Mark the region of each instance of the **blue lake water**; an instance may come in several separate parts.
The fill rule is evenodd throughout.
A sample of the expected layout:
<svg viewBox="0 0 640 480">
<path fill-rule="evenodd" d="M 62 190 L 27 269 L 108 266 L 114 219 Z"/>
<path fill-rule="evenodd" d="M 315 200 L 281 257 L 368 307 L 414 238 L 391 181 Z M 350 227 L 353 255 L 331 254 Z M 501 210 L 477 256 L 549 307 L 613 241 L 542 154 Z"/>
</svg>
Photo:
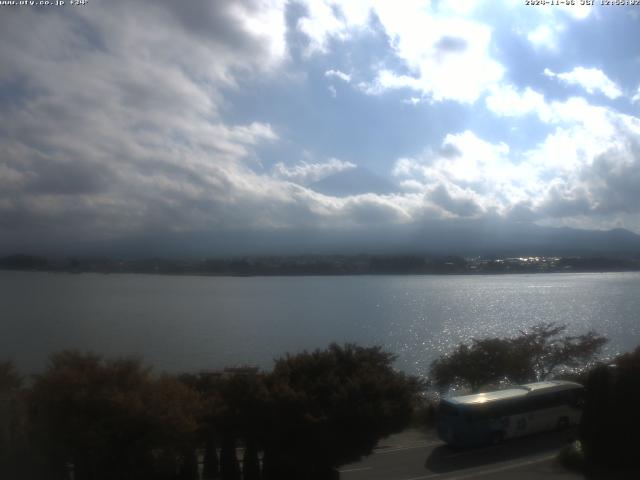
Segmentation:
<svg viewBox="0 0 640 480">
<path fill-rule="evenodd" d="M 397 367 L 412 373 L 426 374 L 430 361 L 459 343 L 475 337 L 511 335 L 528 326 L 545 320 L 568 324 L 570 333 L 581 333 L 593 328 L 612 339 L 606 350 L 610 354 L 631 349 L 640 343 L 640 273 L 565 274 L 446 276 L 233 277 L 219 277 L 37 273 L 0 271 L 0 359 L 12 358 L 25 373 L 41 370 L 49 353 L 67 348 L 91 350 L 110 356 L 136 354 L 160 370 L 176 371 L 217 368 L 227 365 L 252 364 L 270 369 L 273 359 L 286 353 L 327 346 L 330 342 L 356 342 L 363 345 L 380 345 L 397 354 Z"/>
</svg>

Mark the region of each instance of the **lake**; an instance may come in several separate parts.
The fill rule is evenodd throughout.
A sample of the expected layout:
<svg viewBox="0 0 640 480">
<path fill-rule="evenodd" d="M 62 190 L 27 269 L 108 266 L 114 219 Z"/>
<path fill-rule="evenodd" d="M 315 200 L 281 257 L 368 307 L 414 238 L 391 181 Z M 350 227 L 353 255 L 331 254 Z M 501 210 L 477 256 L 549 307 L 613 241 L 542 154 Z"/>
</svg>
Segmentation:
<svg viewBox="0 0 640 480">
<path fill-rule="evenodd" d="M 136 354 L 159 370 L 176 371 L 218 368 L 228 365 L 249 364 L 270 368 L 277 356 L 325 346 L 331 342 L 356 342 L 362 345 L 381 345 L 398 355 L 396 366 L 410 373 L 426 374 L 430 362 L 459 343 L 475 337 L 511 335 L 535 323 L 552 321 L 568 324 L 570 333 L 582 333 L 592 328 L 610 337 L 607 354 L 630 350 L 640 343 L 640 273 L 420 276 L 220 277 L 38 273 L 0 271 L 0 359 L 12 358 L 24 373 L 42 371 L 49 353 L 67 348 L 90 350 L 109 356 Z"/>
</svg>

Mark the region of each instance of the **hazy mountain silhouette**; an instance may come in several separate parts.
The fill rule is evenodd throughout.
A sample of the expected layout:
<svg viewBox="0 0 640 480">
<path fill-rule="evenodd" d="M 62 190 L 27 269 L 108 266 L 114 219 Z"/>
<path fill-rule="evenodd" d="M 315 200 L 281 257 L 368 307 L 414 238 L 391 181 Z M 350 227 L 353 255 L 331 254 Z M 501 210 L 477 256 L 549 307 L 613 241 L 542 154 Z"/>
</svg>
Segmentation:
<svg viewBox="0 0 640 480">
<path fill-rule="evenodd" d="M 198 258 L 245 255 L 352 254 L 452 254 L 466 256 L 485 255 L 499 257 L 534 255 L 554 256 L 595 255 L 640 255 L 640 236 L 623 229 L 603 231 L 545 227 L 527 223 L 514 223 L 501 220 L 440 220 L 426 222 L 419 226 L 386 226 L 346 231 L 320 229 L 265 231 L 197 232 L 176 234 L 154 233 L 112 241 L 55 245 L 33 250 L 3 248 L 0 252 L 5 255 L 17 252 L 50 255 L 84 255 L 119 256 L 129 258 L 163 257 L 172 258 Z"/>
</svg>

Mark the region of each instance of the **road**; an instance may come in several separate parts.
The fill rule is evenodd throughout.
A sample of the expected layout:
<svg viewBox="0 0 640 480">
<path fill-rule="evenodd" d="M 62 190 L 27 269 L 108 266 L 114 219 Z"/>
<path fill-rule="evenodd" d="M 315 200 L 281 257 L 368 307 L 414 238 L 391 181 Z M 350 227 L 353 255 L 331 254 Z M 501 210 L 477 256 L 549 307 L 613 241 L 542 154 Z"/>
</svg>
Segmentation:
<svg viewBox="0 0 640 480">
<path fill-rule="evenodd" d="M 584 479 L 582 475 L 565 470 L 555 460 L 556 455 L 574 433 L 570 431 L 547 433 L 505 442 L 501 445 L 469 449 L 454 450 L 438 440 L 433 432 L 422 432 L 418 430 L 408 430 L 397 435 L 392 436 L 380 443 L 374 453 L 360 462 L 344 466 L 339 469 L 341 480 L 445 480 L 498 479 L 539 480 L 545 479 L 570 480 Z"/>
</svg>

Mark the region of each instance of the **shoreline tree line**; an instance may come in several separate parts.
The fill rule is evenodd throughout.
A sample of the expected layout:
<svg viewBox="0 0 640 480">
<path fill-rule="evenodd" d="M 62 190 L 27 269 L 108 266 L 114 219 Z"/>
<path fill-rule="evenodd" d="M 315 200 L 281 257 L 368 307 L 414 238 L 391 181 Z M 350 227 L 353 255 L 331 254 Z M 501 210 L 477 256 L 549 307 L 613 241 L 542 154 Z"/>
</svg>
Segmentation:
<svg viewBox="0 0 640 480">
<path fill-rule="evenodd" d="M 132 259 L 95 257 L 50 257 L 17 254 L 0 257 L 0 269 L 18 271 L 41 271 L 65 273 L 134 273 L 176 275 L 233 276 L 373 275 L 466 274 L 552 273 L 565 272 L 620 272 L 640 270 L 640 259 L 636 256 L 604 256 L 596 254 L 580 256 L 547 256 L 533 255 L 509 257 L 493 255 L 465 258 L 455 255 L 389 254 L 323 255 L 253 256 L 222 258 L 210 258 L 201 260 L 189 259 L 149 258 Z"/>
<path fill-rule="evenodd" d="M 521 383 L 581 372 L 589 392 L 585 416 L 590 425 L 582 427 L 585 448 L 598 466 L 609 459 L 598 442 L 604 432 L 610 433 L 612 413 L 629 392 L 637 394 L 640 383 L 640 348 L 622 359 L 618 374 L 599 367 L 589 370 L 607 339 L 593 332 L 575 336 L 567 335 L 565 326 L 545 322 L 510 338 L 485 338 L 461 345 L 433 362 L 429 381 L 394 370 L 394 356 L 380 348 L 333 344 L 325 349 L 280 357 L 270 372 L 235 371 L 228 374 L 211 373 L 155 374 L 137 358 L 106 359 L 90 352 L 64 351 L 51 355 L 46 371 L 27 379 L 21 376 L 10 361 L 0 362 L 0 477 L 14 479 L 67 480 L 73 472 L 74 480 L 195 480 L 200 467 L 204 479 L 243 480 L 321 480 L 337 478 L 335 468 L 370 454 L 379 439 L 406 428 L 420 410 L 433 412 L 424 394 L 428 384 L 442 391 L 455 387 L 475 391 L 512 383 Z M 624 465 L 626 457 L 618 455 L 616 465 Z"/>
</svg>

